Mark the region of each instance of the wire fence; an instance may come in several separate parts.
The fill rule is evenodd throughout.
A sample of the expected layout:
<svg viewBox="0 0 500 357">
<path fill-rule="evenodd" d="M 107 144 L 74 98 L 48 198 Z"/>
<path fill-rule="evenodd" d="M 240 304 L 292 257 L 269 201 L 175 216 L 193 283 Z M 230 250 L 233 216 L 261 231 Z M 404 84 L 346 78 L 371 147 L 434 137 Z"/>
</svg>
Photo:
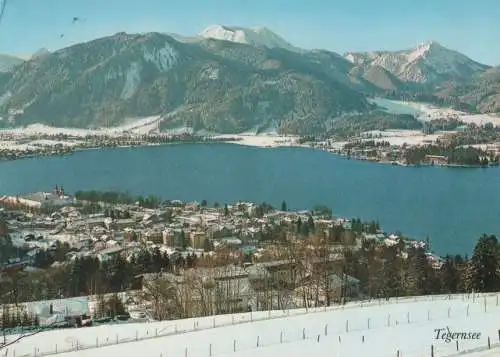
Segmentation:
<svg viewBox="0 0 500 357">
<path fill-rule="evenodd" d="M 273 332 L 259 335 L 250 335 L 244 338 L 235 338 L 230 341 L 218 341 L 207 346 L 194 346 L 187 344 L 183 351 L 170 351 L 169 356 L 204 357 L 279 344 L 306 341 L 320 342 L 332 336 L 338 337 L 337 344 L 342 344 L 343 335 L 353 332 L 360 332 L 405 325 L 424 323 L 433 320 L 465 317 L 487 312 L 499 306 L 499 293 L 483 294 L 441 295 L 370 300 L 353 302 L 348 304 L 317 308 L 285 310 L 274 310 L 205 317 L 173 321 L 151 322 L 134 331 L 126 324 L 117 325 L 115 335 L 103 337 L 110 330 L 109 325 L 93 335 L 86 332 L 92 330 L 87 328 L 76 330 L 80 338 L 57 342 L 50 348 L 44 340 L 44 348 L 33 344 L 29 347 L 23 342 L 1 352 L 4 357 L 42 357 L 75 351 L 99 348 L 107 346 L 177 335 L 181 335 L 192 332 L 283 318 L 294 317 L 322 312 L 350 310 L 376 306 L 391 305 L 398 306 L 404 303 L 442 301 L 454 301 L 457 306 L 439 307 L 435 309 L 427 308 L 427 315 L 410 308 L 389 313 L 376 313 L 373 309 L 372 316 L 350 317 L 341 322 L 336 316 L 334 324 L 328 314 L 312 319 L 300 327 L 288 322 L 284 328 L 272 328 Z M 455 351 L 452 344 L 431 346 L 427 352 L 422 347 L 417 351 L 396 351 L 392 356 L 402 357 L 425 356 L 459 356 L 467 345 L 457 343 Z M 366 343 L 364 334 L 358 343 Z M 489 342 L 488 347 L 493 348 L 497 347 Z M 57 330 L 65 333 L 69 330 Z M 118 327 L 125 327 L 119 332 Z M 485 348 L 473 346 L 469 348 Z"/>
</svg>

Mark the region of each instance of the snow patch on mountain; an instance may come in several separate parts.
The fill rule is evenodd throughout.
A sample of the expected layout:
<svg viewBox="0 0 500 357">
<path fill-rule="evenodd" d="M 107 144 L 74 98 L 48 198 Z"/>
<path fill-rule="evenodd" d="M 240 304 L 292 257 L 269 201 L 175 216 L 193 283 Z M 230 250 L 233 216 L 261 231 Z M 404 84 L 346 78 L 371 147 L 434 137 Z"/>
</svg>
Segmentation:
<svg viewBox="0 0 500 357">
<path fill-rule="evenodd" d="M 159 49 L 156 48 L 150 49 L 146 47 L 143 48 L 143 55 L 144 59 L 148 62 L 153 63 L 160 72 L 166 72 L 174 66 L 177 62 L 178 58 L 178 54 L 174 48 L 170 44 L 166 43 L 164 47 Z"/>
<path fill-rule="evenodd" d="M 140 73 L 141 71 L 141 67 L 139 63 L 133 62 L 126 73 L 125 84 L 121 94 L 121 99 L 128 99 L 132 97 L 141 81 L 141 77 Z"/>
<path fill-rule="evenodd" d="M 219 25 L 211 25 L 198 34 L 201 38 L 222 40 L 270 48 L 280 48 L 294 52 L 302 52 L 302 50 L 292 45 L 275 33 L 267 28 L 263 27 L 255 28 L 231 27 Z"/>
</svg>

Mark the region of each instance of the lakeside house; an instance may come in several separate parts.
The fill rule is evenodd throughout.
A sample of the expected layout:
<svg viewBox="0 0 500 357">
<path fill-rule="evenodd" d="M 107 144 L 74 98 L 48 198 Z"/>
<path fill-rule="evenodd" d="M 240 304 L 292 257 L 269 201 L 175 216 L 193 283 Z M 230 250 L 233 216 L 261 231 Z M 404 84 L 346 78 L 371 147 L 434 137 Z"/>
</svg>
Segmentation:
<svg viewBox="0 0 500 357">
<path fill-rule="evenodd" d="M 434 155 L 425 155 L 424 159 L 424 163 L 426 164 L 433 165 L 447 165 L 448 163 L 448 157 L 444 156 Z"/>
</svg>

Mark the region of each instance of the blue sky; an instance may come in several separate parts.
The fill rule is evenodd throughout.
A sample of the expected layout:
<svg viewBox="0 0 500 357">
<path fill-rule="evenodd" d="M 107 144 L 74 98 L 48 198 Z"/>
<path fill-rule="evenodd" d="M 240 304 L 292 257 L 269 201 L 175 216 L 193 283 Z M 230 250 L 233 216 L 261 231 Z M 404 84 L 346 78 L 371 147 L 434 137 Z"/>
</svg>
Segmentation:
<svg viewBox="0 0 500 357">
<path fill-rule="evenodd" d="M 247 26 L 265 26 L 276 32 L 294 45 L 306 48 L 322 48 L 340 52 L 383 49 L 392 50 L 409 48 L 423 41 L 434 40 L 450 48 L 455 49 L 478 61 L 493 65 L 500 65 L 500 0 L 477 0 L 473 1 L 445 0 L 255 0 L 25 0 L 7 0 L 7 8 L 0 26 L 0 53 L 29 54 L 43 47 L 53 50 L 74 43 L 122 31 L 131 32 L 157 31 L 193 35 L 212 24 Z M 72 25 L 73 16 L 81 17 L 84 21 Z M 59 38 L 64 32 L 65 38 Z"/>
</svg>

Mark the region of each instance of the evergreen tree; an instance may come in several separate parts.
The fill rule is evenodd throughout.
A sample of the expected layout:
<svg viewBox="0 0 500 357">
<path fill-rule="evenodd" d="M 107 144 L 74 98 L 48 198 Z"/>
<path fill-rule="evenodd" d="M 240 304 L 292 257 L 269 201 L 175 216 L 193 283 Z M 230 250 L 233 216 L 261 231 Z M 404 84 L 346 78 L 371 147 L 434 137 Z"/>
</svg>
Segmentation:
<svg viewBox="0 0 500 357">
<path fill-rule="evenodd" d="M 214 250 L 213 244 L 209 238 L 205 238 L 203 242 L 203 248 L 205 252 L 209 252 Z"/>
<path fill-rule="evenodd" d="M 384 247 L 382 251 L 382 263 L 381 272 L 383 291 L 383 297 L 389 297 L 400 296 L 402 292 L 400 269 L 398 253 L 396 247 L 392 246 L 393 247 Z"/>
<path fill-rule="evenodd" d="M 312 216 L 313 215 L 309 215 L 307 224 L 308 226 L 308 230 L 313 233 L 315 232 L 315 225 L 314 220 Z"/>
<path fill-rule="evenodd" d="M 453 294 L 458 292 L 460 281 L 460 273 L 458 269 L 454 258 L 450 256 L 446 256 L 445 261 L 440 270 L 440 277 L 441 289 L 442 293 L 449 294 Z"/>
<path fill-rule="evenodd" d="M 409 253 L 408 260 L 407 285 L 407 293 L 412 296 L 419 295 L 425 295 L 431 293 L 431 277 L 430 273 L 432 269 L 428 261 L 423 248 L 412 248 Z"/>
<path fill-rule="evenodd" d="M 281 211 L 287 211 L 287 205 L 285 201 L 283 201 L 281 205 Z"/>
<path fill-rule="evenodd" d="M 477 292 L 490 292 L 497 291 L 500 287 L 499 264 L 499 248 L 497 238 L 494 236 L 483 235 L 478 241 L 474 249 L 474 250 L 470 265 L 471 271 L 471 287 Z"/>
<path fill-rule="evenodd" d="M 226 203 L 224 206 L 224 216 L 227 216 L 225 217 L 229 216 L 229 211 L 228 206 Z"/>
</svg>

